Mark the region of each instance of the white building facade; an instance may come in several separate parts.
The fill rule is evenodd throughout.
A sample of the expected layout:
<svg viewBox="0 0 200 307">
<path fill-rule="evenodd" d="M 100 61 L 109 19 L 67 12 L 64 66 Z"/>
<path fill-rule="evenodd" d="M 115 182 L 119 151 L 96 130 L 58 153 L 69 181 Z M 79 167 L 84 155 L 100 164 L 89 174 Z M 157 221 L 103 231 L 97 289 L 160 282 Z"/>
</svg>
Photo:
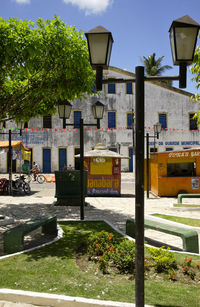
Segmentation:
<svg viewBox="0 0 200 307">
<path fill-rule="evenodd" d="M 99 96 L 91 96 L 86 99 L 71 102 L 72 106 L 72 111 L 70 117 L 66 122 L 72 124 L 64 129 L 62 121 L 57 114 L 50 116 L 40 117 L 31 119 L 22 133 L 22 136 L 15 134 L 16 130 L 16 123 L 12 121 L 7 122 L 2 132 L 6 134 L 0 134 L 0 141 L 8 140 L 8 130 L 12 129 L 12 140 L 21 140 L 25 146 L 30 148 L 32 152 L 31 159 L 39 164 L 42 172 L 46 173 L 50 173 L 65 167 L 69 167 L 79 168 L 79 162 L 75 155 L 79 153 L 80 147 L 80 136 L 78 124 L 81 116 L 84 120 L 85 127 L 84 136 L 84 152 L 88 151 L 98 143 L 102 143 L 112 150 L 119 152 L 125 156 L 129 156 L 130 160 L 122 159 L 122 171 L 134 171 L 134 122 L 133 118 L 135 113 L 135 83 L 129 83 L 125 84 L 113 83 L 103 85 L 103 90 Z M 145 134 L 148 132 L 150 136 L 150 151 L 156 150 L 161 151 L 177 150 L 188 148 L 199 147 L 200 143 L 199 133 L 196 122 L 193 117 L 199 106 L 190 99 L 192 94 L 185 91 L 156 82 L 145 82 Z M 97 131 L 96 127 L 86 127 L 87 123 L 96 123 L 92 113 L 92 106 L 97 100 L 102 102 L 105 105 L 104 118 L 100 121 L 101 129 Z M 110 66 L 108 70 L 104 72 L 104 78 L 116 78 L 133 79 L 135 74 Z M 0 172 L 5 174 L 8 170 L 7 154 L 2 151 L 0 155 Z M 154 134 L 153 126 L 159 121 L 162 125 L 162 130 L 158 140 L 153 138 Z M 13 162 L 13 171 L 20 172 L 23 161 L 17 160 Z"/>
</svg>

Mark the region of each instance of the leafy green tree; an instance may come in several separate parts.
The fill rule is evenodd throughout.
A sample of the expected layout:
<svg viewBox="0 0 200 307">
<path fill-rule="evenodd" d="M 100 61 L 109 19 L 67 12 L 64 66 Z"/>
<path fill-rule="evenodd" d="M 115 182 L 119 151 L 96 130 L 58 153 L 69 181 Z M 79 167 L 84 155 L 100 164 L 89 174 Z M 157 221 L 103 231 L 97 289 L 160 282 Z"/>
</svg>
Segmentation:
<svg viewBox="0 0 200 307">
<path fill-rule="evenodd" d="M 196 50 L 195 51 L 193 63 L 194 64 L 190 69 L 190 70 L 194 76 L 192 79 L 192 80 L 196 82 L 196 88 L 199 89 L 200 85 L 200 46 L 197 46 Z M 197 93 L 191 97 L 196 103 L 200 103 L 200 97 L 199 93 Z M 193 118 L 197 120 L 198 126 L 200 125 L 200 110 L 198 110 Z"/>
<path fill-rule="evenodd" d="M 196 82 L 196 88 L 199 89 L 200 85 L 200 47 L 199 45 L 196 49 L 194 56 L 193 64 L 194 64 L 190 69 L 190 70 L 194 76 L 192 79 L 192 80 Z M 196 102 L 200 102 L 200 96 L 197 92 L 194 97 L 192 98 L 194 98 Z M 199 114 L 200 116 L 200 112 L 199 110 Z"/>
<path fill-rule="evenodd" d="M 160 57 L 156 59 L 156 55 L 154 52 L 153 54 L 148 56 L 148 57 L 143 56 L 141 59 L 144 65 L 145 70 L 145 74 L 148 76 L 158 76 L 163 75 L 161 74 L 167 70 L 172 68 L 171 66 L 167 65 L 162 66 L 162 63 L 164 56 Z M 169 85 L 172 85 L 172 82 L 170 81 L 163 81 L 161 82 Z"/>
<path fill-rule="evenodd" d="M 56 16 L 51 20 L 46 20 L 38 19 L 35 24 L 30 21 L 24 21 L 13 18 L 6 20 L 0 17 L 0 116 L 0 120 L 10 119 L 14 118 L 18 120 L 22 119 L 27 120 L 35 116 L 49 114 L 55 112 L 56 106 L 60 100 L 68 99 L 70 101 L 76 99 L 80 99 L 86 94 L 92 94 L 92 87 L 95 77 L 94 73 L 90 67 L 87 44 L 83 37 L 83 32 L 76 29 L 75 26 L 68 26 Z"/>
</svg>

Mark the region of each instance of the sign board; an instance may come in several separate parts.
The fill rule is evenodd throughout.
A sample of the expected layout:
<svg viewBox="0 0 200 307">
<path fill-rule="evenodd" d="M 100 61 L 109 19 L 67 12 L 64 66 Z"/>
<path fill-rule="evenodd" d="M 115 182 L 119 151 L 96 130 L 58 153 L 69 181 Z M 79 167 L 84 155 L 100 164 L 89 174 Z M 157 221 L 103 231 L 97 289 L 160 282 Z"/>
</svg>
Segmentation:
<svg viewBox="0 0 200 307">
<path fill-rule="evenodd" d="M 191 188 L 194 189 L 199 189 L 199 177 L 192 177 L 191 180 Z"/>
<path fill-rule="evenodd" d="M 84 166 L 88 171 L 88 191 L 87 189 L 88 196 L 92 196 L 99 195 L 97 196 L 106 195 L 120 196 L 121 190 L 121 160 L 117 158 L 103 157 L 86 157 L 84 160 Z"/>
</svg>

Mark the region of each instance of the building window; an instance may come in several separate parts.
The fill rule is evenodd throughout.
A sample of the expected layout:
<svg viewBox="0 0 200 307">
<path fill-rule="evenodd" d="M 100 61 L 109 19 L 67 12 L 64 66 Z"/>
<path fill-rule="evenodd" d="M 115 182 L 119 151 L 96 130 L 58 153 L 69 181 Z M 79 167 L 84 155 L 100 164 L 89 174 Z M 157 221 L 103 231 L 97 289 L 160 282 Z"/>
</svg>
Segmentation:
<svg viewBox="0 0 200 307">
<path fill-rule="evenodd" d="M 43 128 L 52 128 L 52 119 L 51 115 L 46 115 L 48 116 L 43 116 Z"/>
<path fill-rule="evenodd" d="M 80 129 L 78 128 L 80 128 L 79 123 L 80 125 L 80 120 L 82 115 L 81 111 L 74 111 L 73 116 L 74 114 L 74 128 Z"/>
<path fill-rule="evenodd" d="M 132 87 L 132 83 L 126 83 L 126 94 L 132 94 L 133 92 Z"/>
<path fill-rule="evenodd" d="M 154 147 L 150 147 L 150 153 L 158 152 L 158 148 Z"/>
<path fill-rule="evenodd" d="M 24 129 L 28 129 L 28 122 L 24 122 Z"/>
<path fill-rule="evenodd" d="M 116 115 L 115 111 L 109 111 L 108 114 L 108 128 L 116 128 Z"/>
<path fill-rule="evenodd" d="M 167 114 L 165 113 L 159 113 L 159 123 L 161 124 L 161 128 L 164 130 L 167 129 Z"/>
<path fill-rule="evenodd" d="M 196 176 L 196 171 L 195 166 L 193 162 L 183 163 L 179 162 L 181 163 L 168 163 L 167 166 L 167 177 L 187 177 Z"/>
<path fill-rule="evenodd" d="M 166 147 L 166 151 L 173 151 L 173 147 Z"/>
<path fill-rule="evenodd" d="M 115 84 L 113 83 L 109 84 L 108 85 L 108 93 L 111 94 L 115 94 L 116 91 Z"/>
<path fill-rule="evenodd" d="M 190 113 L 189 116 L 189 130 L 198 130 L 197 119 L 198 118 L 193 118 L 195 114 L 196 113 Z"/>
<path fill-rule="evenodd" d="M 134 113 L 133 112 L 129 112 L 128 114 L 127 112 L 127 129 L 133 129 L 134 122 L 133 118 L 134 120 Z"/>
</svg>

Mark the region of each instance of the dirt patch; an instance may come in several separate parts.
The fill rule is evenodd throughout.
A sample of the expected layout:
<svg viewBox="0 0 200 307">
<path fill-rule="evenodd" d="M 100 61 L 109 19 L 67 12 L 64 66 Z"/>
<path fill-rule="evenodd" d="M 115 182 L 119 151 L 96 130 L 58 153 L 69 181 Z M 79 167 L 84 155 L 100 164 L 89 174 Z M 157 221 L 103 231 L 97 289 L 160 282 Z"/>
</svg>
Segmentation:
<svg viewBox="0 0 200 307">
<path fill-rule="evenodd" d="M 90 269 L 92 265 L 91 263 L 88 259 L 87 253 L 87 249 L 86 245 L 82 244 L 78 247 L 78 248 L 75 255 L 75 262 L 78 267 L 83 271 L 85 272 L 89 270 L 89 267 Z"/>
<path fill-rule="evenodd" d="M 33 233 L 30 235 L 29 236 L 25 236 L 24 241 L 24 246 L 23 250 L 24 250 L 40 246 L 41 245 L 50 242 L 54 239 L 55 239 L 55 236 L 41 233 L 40 231 Z"/>
</svg>

